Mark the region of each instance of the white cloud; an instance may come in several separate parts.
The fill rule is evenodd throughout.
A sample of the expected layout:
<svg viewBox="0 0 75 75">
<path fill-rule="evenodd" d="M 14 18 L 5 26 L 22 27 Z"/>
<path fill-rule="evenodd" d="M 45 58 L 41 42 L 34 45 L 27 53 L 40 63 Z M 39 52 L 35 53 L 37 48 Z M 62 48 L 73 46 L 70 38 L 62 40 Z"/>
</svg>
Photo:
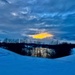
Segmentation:
<svg viewBox="0 0 75 75">
<path fill-rule="evenodd" d="M 18 13 L 14 12 L 11 12 L 11 15 L 16 17 L 17 15 L 18 17 Z"/>
</svg>

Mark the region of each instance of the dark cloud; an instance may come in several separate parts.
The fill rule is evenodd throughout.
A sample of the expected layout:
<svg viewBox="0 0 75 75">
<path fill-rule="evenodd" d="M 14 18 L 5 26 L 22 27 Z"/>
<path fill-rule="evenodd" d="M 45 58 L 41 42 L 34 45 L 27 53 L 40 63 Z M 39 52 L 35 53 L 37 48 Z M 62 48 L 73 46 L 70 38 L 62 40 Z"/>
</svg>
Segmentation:
<svg viewBox="0 0 75 75">
<path fill-rule="evenodd" d="M 33 34 L 35 32 L 34 29 L 36 29 L 36 33 L 37 32 L 44 31 L 42 30 L 46 29 L 44 30 L 54 34 L 56 38 L 57 37 L 63 38 L 69 37 L 69 34 L 71 35 L 70 37 L 74 37 L 75 35 L 73 34 L 75 34 L 74 30 L 75 26 L 74 23 L 75 25 L 75 0 L 55 0 L 57 1 L 53 0 L 42 0 L 44 1 L 40 0 L 0 0 L 0 30 L 1 36 L 0 34 L 1 38 L 3 36 L 11 37 L 12 36 L 19 37 L 23 37 L 22 35 L 28 36 L 26 35 L 29 34 Z M 32 28 L 33 30 L 28 30 Z M 1 34 L 4 33 L 6 34 Z M 74 38 L 70 38 L 72 39 Z"/>
</svg>

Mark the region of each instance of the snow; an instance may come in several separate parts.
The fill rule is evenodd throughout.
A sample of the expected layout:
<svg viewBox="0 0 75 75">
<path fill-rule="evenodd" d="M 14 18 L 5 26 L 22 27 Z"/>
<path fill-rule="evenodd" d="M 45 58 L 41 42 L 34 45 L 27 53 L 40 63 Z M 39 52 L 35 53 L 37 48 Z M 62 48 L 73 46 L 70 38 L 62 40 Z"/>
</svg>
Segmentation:
<svg viewBox="0 0 75 75">
<path fill-rule="evenodd" d="M 0 48 L 0 75 L 75 75 L 75 70 L 74 72 L 75 68 L 75 54 L 61 58 L 55 59 L 50 59 L 42 58 L 32 57 L 22 56 L 15 53 L 7 50 L 5 49 Z"/>
</svg>

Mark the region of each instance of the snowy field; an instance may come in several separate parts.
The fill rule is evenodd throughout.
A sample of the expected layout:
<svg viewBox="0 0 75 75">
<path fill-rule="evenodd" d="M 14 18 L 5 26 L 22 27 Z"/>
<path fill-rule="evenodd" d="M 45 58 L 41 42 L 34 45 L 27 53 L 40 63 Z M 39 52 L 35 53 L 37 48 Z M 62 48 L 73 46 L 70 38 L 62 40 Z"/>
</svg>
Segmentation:
<svg viewBox="0 0 75 75">
<path fill-rule="evenodd" d="M 0 48 L 0 75 L 75 75 L 75 54 L 73 54 L 69 56 L 64 57 L 56 59 L 52 59 L 54 60 L 50 59 L 46 59 L 42 58 L 32 57 L 22 56 L 17 54 L 4 49 Z"/>
<path fill-rule="evenodd" d="M 53 35 L 53 38 L 51 39 L 59 40 L 59 42 L 66 42 L 75 43 L 75 0 L 0 0 L 0 39 L 2 39 L 2 40 L 7 38 L 10 39 L 19 39 L 21 38 L 33 40 L 31 39 L 33 38 L 29 36 L 36 34 L 43 32 L 44 34 L 45 32 L 49 33 Z M 73 50 L 72 55 L 56 59 L 51 60 L 53 59 L 40 58 L 34 57 L 22 56 L 4 49 L 0 48 L 0 75 L 75 75 L 75 49 Z M 50 45 L 50 39 L 46 39 L 46 42 L 49 42 Z"/>
</svg>

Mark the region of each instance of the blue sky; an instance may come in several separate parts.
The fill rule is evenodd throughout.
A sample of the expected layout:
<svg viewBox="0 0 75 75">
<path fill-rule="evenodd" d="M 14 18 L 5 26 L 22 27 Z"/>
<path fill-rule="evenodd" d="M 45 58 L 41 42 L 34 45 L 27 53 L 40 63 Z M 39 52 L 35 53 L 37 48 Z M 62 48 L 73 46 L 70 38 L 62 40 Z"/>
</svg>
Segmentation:
<svg viewBox="0 0 75 75">
<path fill-rule="evenodd" d="M 44 1 L 40 0 L 0 0 L 0 38 L 7 38 L 5 37 L 12 38 L 14 35 L 14 38 L 28 37 L 28 35 L 37 33 L 42 32 L 47 32 L 51 33 L 55 35 L 55 38 L 58 38 L 62 40 L 64 39 L 69 40 L 75 40 L 75 30 L 74 32 L 75 24 L 74 26 L 75 22 L 75 0 L 55 0 L 57 1 L 53 0 L 42 0 Z"/>
</svg>

